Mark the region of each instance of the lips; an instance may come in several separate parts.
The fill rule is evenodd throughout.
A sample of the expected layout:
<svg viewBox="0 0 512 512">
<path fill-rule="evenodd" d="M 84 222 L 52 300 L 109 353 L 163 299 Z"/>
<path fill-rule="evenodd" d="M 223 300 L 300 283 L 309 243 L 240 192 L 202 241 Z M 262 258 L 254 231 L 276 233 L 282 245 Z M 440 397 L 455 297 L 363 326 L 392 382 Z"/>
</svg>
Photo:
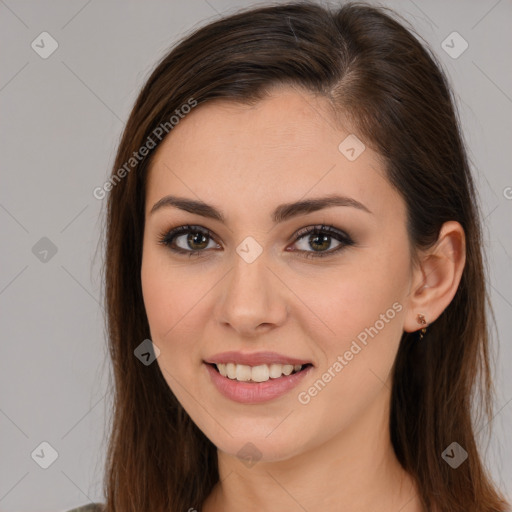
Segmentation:
<svg viewBox="0 0 512 512">
<path fill-rule="evenodd" d="M 223 364 L 232 363 L 250 366 L 256 366 L 264 364 L 301 365 L 305 365 L 309 364 L 314 366 L 312 362 L 304 359 L 300 359 L 273 352 L 244 353 L 237 351 L 230 351 L 217 354 L 204 360 L 205 363 L 214 364 Z"/>
<path fill-rule="evenodd" d="M 210 381 L 220 394 L 232 401 L 244 404 L 258 404 L 270 401 L 284 396 L 310 375 L 313 370 L 313 366 L 309 363 L 300 371 L 287 376 L 284 375 L 278 378 L 269 380 L 265 382 L 242 382 L 222 376 L 213 364 L 206 363 L 203 366 L 209 376 Z"/>
</svg>

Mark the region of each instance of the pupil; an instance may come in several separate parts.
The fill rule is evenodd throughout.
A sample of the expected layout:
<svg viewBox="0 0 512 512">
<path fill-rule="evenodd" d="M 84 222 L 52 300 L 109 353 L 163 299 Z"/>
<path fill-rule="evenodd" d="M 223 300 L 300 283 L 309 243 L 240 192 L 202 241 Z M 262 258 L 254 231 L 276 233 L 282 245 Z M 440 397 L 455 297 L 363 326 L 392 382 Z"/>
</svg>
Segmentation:
<svg viewBox="0 0 512 512">
<path fill-rule="evenodd" d="M 207 246 L 207 242 L 206 237 L 203 233 L 195 232 L 197 233 L 191 234 L 188 237 L 188 242 L 192 244 L 192 245 L 196 244 L 196 243 L 202 245 L 199 248 L 204 248 L 203 246 Z M 199 242 L 195 242 L 198 238 L 203 240 L 203 243 Z"/>
<path fill-rule="evenodd" d="M 324 244 L 324 246 L 319 248 L 324 249 L 328 249 L 329 245 L 330 245 L 329 241 L 329 237 L 327 235 L 323 235 L 317 234 L 312 236 L 314 237 L 313 240 L 314 240 L 313 244 L 317 245 L 316 244 L 318 243 L 320 246 L 322 242 L 323 242 Z M 323 241 L 321 242 L 316 242 L 316 240 L 320 239 Z"/>
</svg>

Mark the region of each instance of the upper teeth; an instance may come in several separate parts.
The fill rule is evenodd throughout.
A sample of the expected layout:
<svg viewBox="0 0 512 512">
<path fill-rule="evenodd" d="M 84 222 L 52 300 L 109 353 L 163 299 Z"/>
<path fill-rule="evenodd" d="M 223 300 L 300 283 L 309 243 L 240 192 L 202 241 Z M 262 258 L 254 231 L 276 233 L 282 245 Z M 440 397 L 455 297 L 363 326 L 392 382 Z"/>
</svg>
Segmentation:
<svg viewBox="0 0 512 512">
<path fill-rule="evenodd" d="M 275 379 L 281 377 L 283 374 L 287 376 L 291 374 L 292 372 L 301 370 L 302 365 L 294 365 L 288 364 L 284 365 L 280 364 L 265 364 L 252 367 L 247 365 L 231 363 L 223 364 L 220 363 L 216 365 L 221 375 L 234 380 L 243 381 L 247 381 L 262 382 L 267 381 L 271 378 Z"/>
</svg>

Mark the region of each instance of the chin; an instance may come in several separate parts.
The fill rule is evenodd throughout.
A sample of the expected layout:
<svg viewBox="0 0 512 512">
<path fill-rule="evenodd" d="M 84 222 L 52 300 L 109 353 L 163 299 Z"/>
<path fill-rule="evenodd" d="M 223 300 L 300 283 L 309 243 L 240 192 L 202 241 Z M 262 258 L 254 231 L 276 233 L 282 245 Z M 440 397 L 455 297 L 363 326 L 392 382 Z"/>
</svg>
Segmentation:
<svg viewBox="0 0 512 512">
<path fill-rule="evenodd" d="M 264 435 L 251 435 L 250 430 L 246 430 L 246 432 L 242 435 L 230 437 L 228 434 L 221 439 L 215 439 L 209 438 L 218 449 L 230 456 L 238 458 L 248 466 L 257 462 L 271 462 L 284 461 L 296 455 L 302 451 L 305 442 L 289 438 L 284 431 L 279 436 L 275 431 L 268 436 L 269 431 Z"/>
</svg>

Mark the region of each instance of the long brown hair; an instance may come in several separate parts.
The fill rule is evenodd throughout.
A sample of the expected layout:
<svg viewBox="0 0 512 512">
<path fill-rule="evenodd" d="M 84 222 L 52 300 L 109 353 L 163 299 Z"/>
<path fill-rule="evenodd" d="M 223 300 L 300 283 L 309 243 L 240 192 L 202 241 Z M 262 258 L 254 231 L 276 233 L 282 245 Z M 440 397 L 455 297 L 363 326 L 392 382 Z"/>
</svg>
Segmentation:
<svg viewBox="0 0 512 512">
<path fill-rule="evenodd" d="M 133 352 L 150 334 L 142 296 L 140 273 L 144 224 L 145 182 L 151 158 L 162 139 L 157 128 L 172 132 L 171 117 L 182 118 L 183 105 L 220 98 L 248 104 L 263 99 L 273 85 L 291 84 L 328 98 L 335 110 L 353 120 L 361 139 L 383 157 L 389 182 L 399 191 L 407 206 L 407 226 L 412 249 L 431 247 L 444 221 L 457 220 L 465 230 L 467 249 L 466 263 L 458 290 L 451 304 L 429 328 L 424 341 L 416 343 L 416 333 L 403 333 L 394 368 L 390 421 L 391 440 L 399 462 L 415 478 L 425 509 L 443 512 L 505 511 L 508 504 L 491 481 L 479 455 L 476 420 L 482 410 L 490 425 L 493 399 L 487 311 L 490 304 L 486 290 L 479 208 L 455 104 L 447 79 L 433 53 L 389 9 L 350 2 L 335 10 L 311 3 L 299 2 L 252 8 L 209 23 L 182 40 L 161 60 L 145 84 L 127 121 L 110 179 L 106 225 L 105 293 L 109 349 L 113 367 L 113 410 L 104 484 L 107 512 L 164 512 L 200 509 L 218 479 L 216 446 L 198 429 L 172 393 L 157 364 L 142 365 Z M 467 451 L 468 459 L 455 470 L 440 455 L 454 441 Z M 138 150 L 153 141 L 145 156 Z"/>
</svg>

